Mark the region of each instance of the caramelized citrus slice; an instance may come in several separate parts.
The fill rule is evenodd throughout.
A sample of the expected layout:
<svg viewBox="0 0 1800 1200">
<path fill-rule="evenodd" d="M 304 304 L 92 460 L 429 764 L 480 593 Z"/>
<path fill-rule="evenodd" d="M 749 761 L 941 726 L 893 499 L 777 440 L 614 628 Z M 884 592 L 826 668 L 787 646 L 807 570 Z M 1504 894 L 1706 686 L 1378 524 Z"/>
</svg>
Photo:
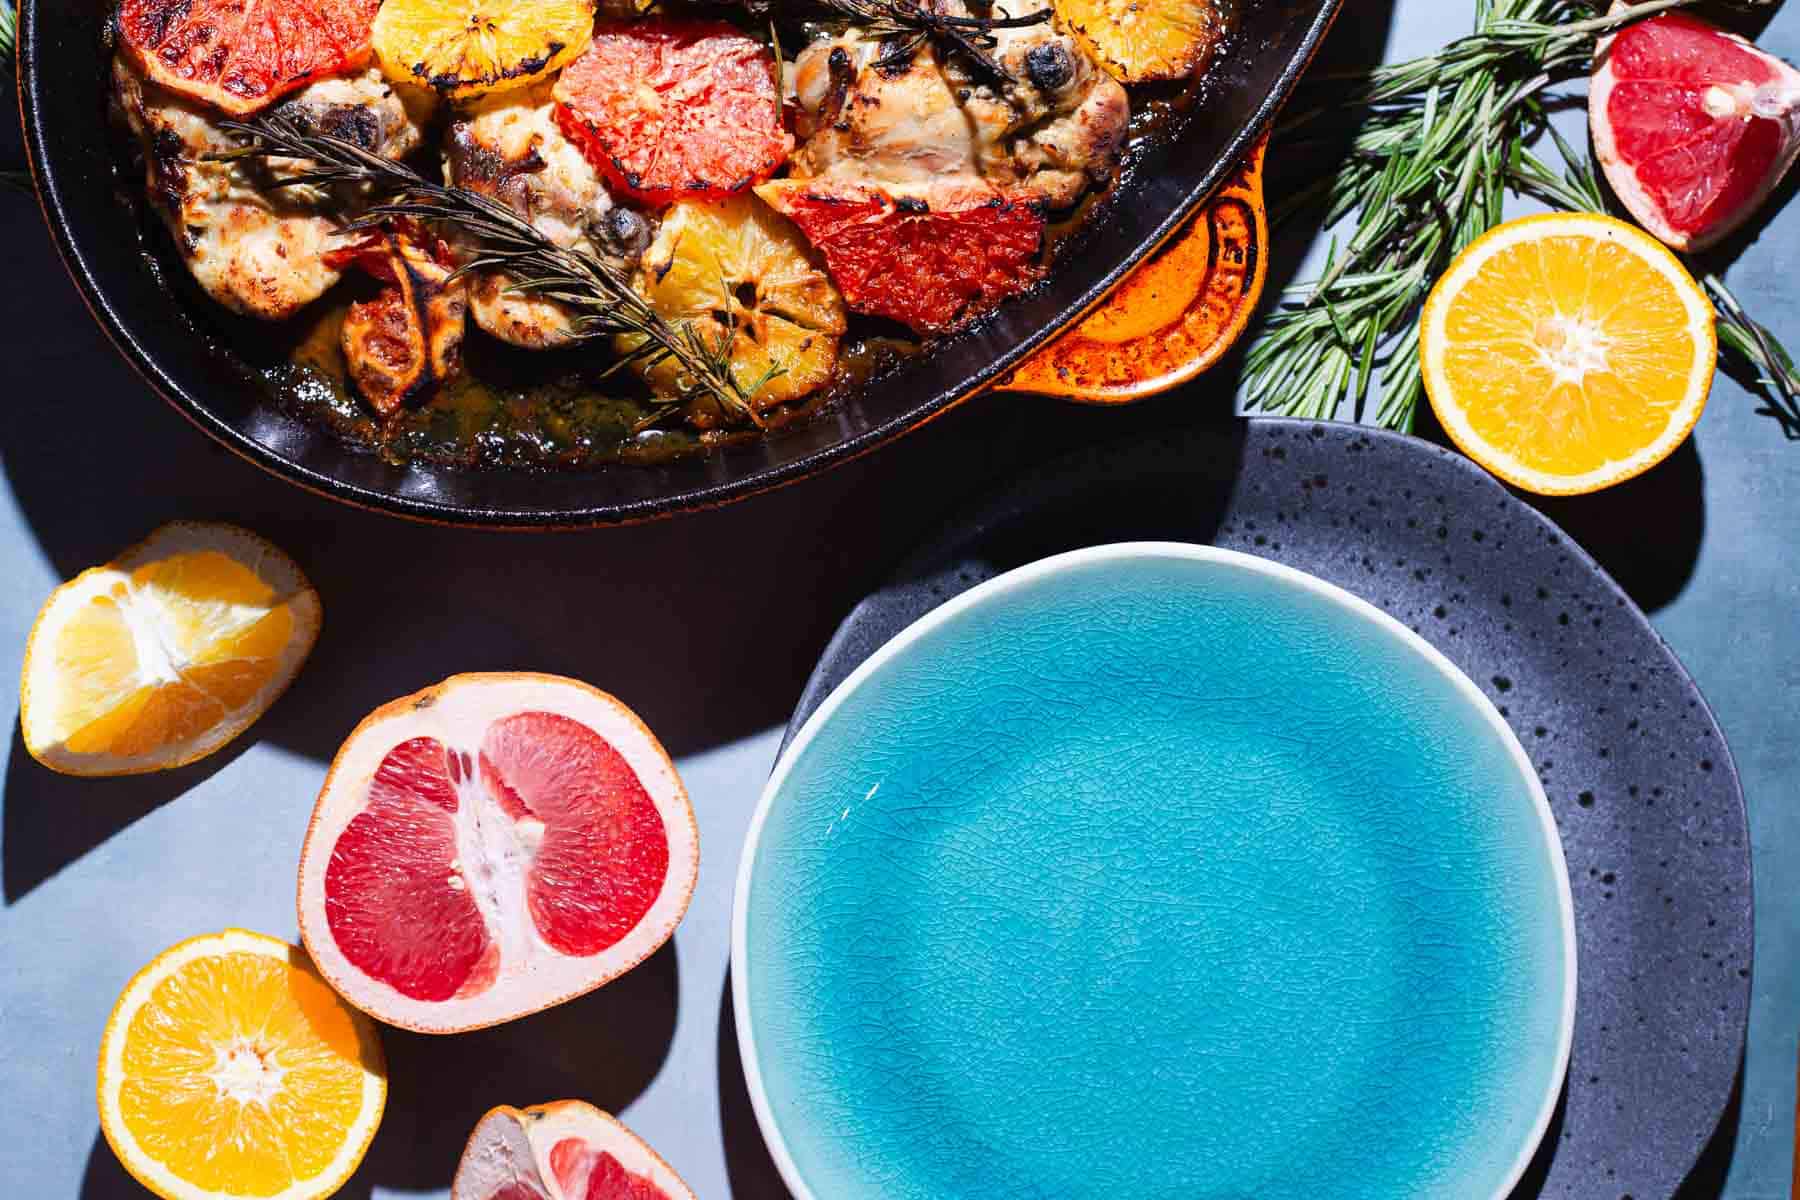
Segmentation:
<svg viewBox="0 0 1800 1200">
<path fill-rule="evenodd" d="M 751 400 L 760 411 L 792 401 L 825 385 L 830 379 L 846 320 L 843 301 L 792 225 L 751 195 L 713 203 L 686 201 L 672 207 L 643 261 L 637 284 L 655 309 L 673 324 L 697 327 L 709 346 L 728 345 L 731 373 L 745 389 L 764 381 Z M 670 358 L 651 364 L 644 372 L 657 392 L 670 396 L 681 394 L 681 368 Z M 704 402 L 692 415 L 702 425 L 713 423 L 719 415 Z M 641 337 L 620 337 L 620 350 L 628 352 L 641 346 Z"/>
<path fill-rule="evenodd" d="M 723 22 L 653 19 L 626 25 L 602 25 L 587 52 L 564 72 L 555 88 L 565 131 L 616 189 L 646 204 L 663 205 L 682 198 L 721 197 L 740 192 L 776 172 L 794 145 L 781 120 L 773 59 L 765 45 Z"/>
<path fill-rule="evenodd" d="M 1186 80 L 1207 66 L 1224 28 L 1215 0 L 1056 0 L 1055 7 L 1060 18 L 1116 79 L 1126 83 Z"/>
<path fill-rule="evenodd" d="M 117 25 L 123 50 L 157 84 L 239 116 L 251 114 L 316 79 L 364 65 L 370 53 L 370 28 L 382 0 L 121 0 Z"/>
<path fill-rule="evenodd" d="M 1041 207 L 1028 199 L 1012 199 L 982 184 L 944 183 L 893 195 L 871 186 L 826 179 L 774 181 L 756 190 L 778 211 L 791 218 L 823 256 L 831 276 L 852 310 L 900 321 L 923 333 L 956 329 L 988 311 L 1003 298 L 1024 290 L 1042 277 L 1041 253 L 1045 221 Z"/>
<path fill-rule="evenodd" d="M 1434 409 L 1448 434 L 1464 452 L 1499 477 L 1542 495 L 1597 491 L 1640 473 L 1664 459 L 1688 436 L 1708 399 L 1716 358 L 1715 314 L 1705 294 L 1669 250 L 1632 225 L 1604 216 L 1569 213 L 1521 218 L 1500 226 L 1472 244 L 1441 279 L 1426 304 L 1419 333 L 1424 380 Z"/>
<path fill-rule="evenodd" d="M 586 50 L 593 31 L 596 0 L 387 0 L 374 22 L 373 46 L 385 74 L 392 80 L 429 86 L 449 99 L 463 99 L 491 92 L 527 86 L 554 73 Z"/>
</svg>

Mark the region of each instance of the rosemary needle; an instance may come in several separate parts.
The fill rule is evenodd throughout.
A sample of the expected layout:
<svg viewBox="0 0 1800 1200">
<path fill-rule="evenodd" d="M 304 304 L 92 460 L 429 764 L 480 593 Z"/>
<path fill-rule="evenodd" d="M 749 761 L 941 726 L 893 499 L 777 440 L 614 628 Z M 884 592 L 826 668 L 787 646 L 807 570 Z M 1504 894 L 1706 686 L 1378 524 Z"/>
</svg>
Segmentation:
<svg viewBox="0 0 1800 1200">
<path fill-rule="evenodd" d="M 224 159 L 277 158 L 297 160 L 301 166 L 264 184 L 273 188 L 360 188 L 381 199 L 347 228 L 368 228 L 396 219 L 418 221 L 431 228 L 453 229 L 478 247 L 475 256 L 457 271 L 502 270 L 513 282 L 511 287 L 562 303 L 576 312 L 576 329 L 584 337 L 631 333 L 645 338 L 642 348 L 624 357 L 649 363 L 673 357 L 683 369 L 685 398 L 709 395 L 732 417 L 761 426 L 763 422 L 751 401 L 766 379 L 746 389 L 730 369 L 730 337 L 710 339 L 690 322 L 669 323 L 649 304 L 618 265 L 587 249 L 560 247 L 506 205 L 467 190 L 430 181 L 404 165 L 276 114 L 249 123 L 225 122 L 224 127 L 248 140 L 242 149 L 217 156 Z"/>
</svg>

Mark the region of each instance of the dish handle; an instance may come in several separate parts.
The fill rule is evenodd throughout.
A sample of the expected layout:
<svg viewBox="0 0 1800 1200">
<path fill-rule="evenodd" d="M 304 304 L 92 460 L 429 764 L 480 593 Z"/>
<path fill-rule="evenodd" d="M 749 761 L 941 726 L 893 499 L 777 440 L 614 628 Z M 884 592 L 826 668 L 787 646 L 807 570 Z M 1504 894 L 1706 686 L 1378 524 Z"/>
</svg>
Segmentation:
<svg viewBox="0 0 1800 1200">
<path fill-rule="evenodd" d="M 1268 223 L 1263 193 L 1263 168 L 1268 139 L 1266 133 L 1210 202 L 1186 226 L 1115 288 L 1100 306 L 991 387 L 992 391 L 1050 395 L 1090 404 L 1125 404 L 1155 395 L 1192 380 L 1218 362 L 1241 337 L 1259 301 L 1267 276 Z"/>
</svg>

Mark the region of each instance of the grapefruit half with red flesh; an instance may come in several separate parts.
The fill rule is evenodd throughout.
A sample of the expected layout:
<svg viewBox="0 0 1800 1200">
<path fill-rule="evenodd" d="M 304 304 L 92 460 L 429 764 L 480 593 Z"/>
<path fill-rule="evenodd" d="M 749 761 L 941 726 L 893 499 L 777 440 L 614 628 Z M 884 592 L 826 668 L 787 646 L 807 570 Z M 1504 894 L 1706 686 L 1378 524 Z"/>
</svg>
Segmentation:
<svg viewBox="0 0 1800 1200">
<path fill-rule="evenodd" d="M 773 58 L 765 45 L 722 21 L 652 18 L 629 25 L 600 25 L 588 50 L 564 70 L 555 87 L 559 125 L 614 188 L 647 205 L 662 206 L 680 199 L 724 198 L 771 176 L 785 161 L 794 144 L 780 117 Z"/>
<path fill-rule="evenodd" d="M 1686 13 L 1667 13 L 1628 26 L 1601 44 L 1589 96 L 1590 122 L 1597 155 L 1612 188 L 1638 223 L 1666 244 L 1681 250 L 1704 250 L 1742 225 L 1779 183 L 1800 152 L 1796 106 L 1800 101 L 1800 72 L 1739 37 Z"/>
<path fill-rule="evenodd" d="M 694 1193 L 656 1152 L 615 1118 L 581 1101 L 562 1101 L 523 1109 L 500 1106 L 485 1114 L 471 1135 L 452 1182 L 451 1200 L 694 1200 Z"/>
<path fill-rule="evenodd" d="M 362 67 L 371 55 L 371 27 L 382 0 L 122 0 L 117 14 L 121 46 L 136 65 L 157 84 L 237 116 L 247 116 L 315 80 Z"/>
<path fill-rule="evenodd" d="M 896 320 L 924 333 L 944 332 L 969 323 L 1008 296 L 1024 291 L 1041 278 L 1045 217 L 1042 205 L 1027 197 L 1009 196 L 982 182 L 946 181 L 920 188 L 890 189 L 826 178 L 802 180 L 783 179 L 757 187 L 757 194 L 796 224 L 825 259 L 827 270 L 851 310 Z"/>
<path fill-rule="evenodd" d="M 691 805 L 667 753 L 633 713 L 613 697 L 577 681 L 534 673 L 462 675 L 378 709 L 353 731 L 334 761 L 314 810 L 299 866 L 299 918 L 302 935 L 319 971 L 350 1003 L 384 1022 L 425 1032 L 455 1032 L 509 1021 L 599 987 L 648 957 L 670 937 L 687 908 L 698 871 L 698 836 Z"/>
</svg>

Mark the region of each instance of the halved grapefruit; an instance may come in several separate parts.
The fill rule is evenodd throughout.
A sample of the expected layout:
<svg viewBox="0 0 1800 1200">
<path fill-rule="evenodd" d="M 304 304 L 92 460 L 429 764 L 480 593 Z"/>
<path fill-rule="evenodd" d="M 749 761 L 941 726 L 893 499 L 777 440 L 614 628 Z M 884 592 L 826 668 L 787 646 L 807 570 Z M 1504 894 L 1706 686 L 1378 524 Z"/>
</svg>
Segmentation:
<svg viewBox="0 0 1800 1200">
<path fill-rule="evenodd" d="M 456 1032 L 510 1021 L 597 988 L 644 960 L 669 939 L 686 910 L 697 877 L 698 835 L 692 808 L 671 760 L 649 730 L 620 701 L 583 683 L 554 676 L 521 673 L 461 675 L 377 709 L 352 732 L 333 761 L 308 829 L 298 874 L 301 934 L 321 974 L 352 1004 L 379 1020 L 426 1033 Z"/>
<path fill-rule="evenodd" d="M 249 115 L 318 78 L 339 74 L 364 65 L 371 55 L 371 27 L 382 0 L 122 0 L 117 14 L 121 48 L 157 84 L 237 116 Z"/>
<path fill-rule="evenodd" d="M 1704 250 L 1742 225 L 1771 193 L 1800 154 L 1800 72 L 1743 39 L 1698 18 L 1672 11 L 1626 27 L 1599 46 L 1588 105 L 1596 154 L 1615 193 L 1637 221 L 1661 241 L 1680 250 Z"/>
<path fill-rule="evenodd" d="M 451 1200 L 694 1200 L 694 1193 L 662 1158 L 632 1131 L 603 1111 L 581 1101 L 560 1101 L 521 1110 L 503 1105 L 486 1113 L 471 1134 L 452 1183 Z"/>
<path fill-rule="evenodd" d="M 723 198 L 771 176 L 785 161 L 794 144 L 781 119 L 774 61 L 766 45 L 722 21 L 653 18 L 625 25 L 601 25 L 587 51 L 564 71 L 555 88 L 559 124 L 614 188 L 643 203 L 660 206 L 684 198 Z"/>
</svg>

